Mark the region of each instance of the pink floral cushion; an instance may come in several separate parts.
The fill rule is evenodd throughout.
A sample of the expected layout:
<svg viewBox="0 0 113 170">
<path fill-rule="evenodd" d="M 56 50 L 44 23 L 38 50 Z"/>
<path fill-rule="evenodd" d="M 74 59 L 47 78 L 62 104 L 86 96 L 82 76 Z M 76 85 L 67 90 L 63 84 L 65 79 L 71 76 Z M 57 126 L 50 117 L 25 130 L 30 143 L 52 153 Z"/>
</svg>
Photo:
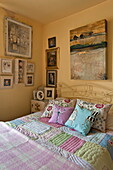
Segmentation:
<svg viewBox="0 0 113 170">
<path fill-rule="evenodd" d="M 74 107 L 76 103 L 76 100 L 72 99 L 74 100 L 68 99 L 60 99 L 62 100 L 58 99 L 60 100 L 50 100 L 43 113 L 41 117 L 51 117 L 53 113 L 53 109 L 54 105 L 56 105 L 64 107 Z"/>
<path fill-rule="evenodd" d="M 64 107 L 56 105 L 54 105 L 53 113 L 51 119 L 50 118 L 49 122 L 54 123 L 58 123 L 64 125 L 65 123 L 68 119 L 72 113 L 74 109 L 74 107 Z"/>
</svg>

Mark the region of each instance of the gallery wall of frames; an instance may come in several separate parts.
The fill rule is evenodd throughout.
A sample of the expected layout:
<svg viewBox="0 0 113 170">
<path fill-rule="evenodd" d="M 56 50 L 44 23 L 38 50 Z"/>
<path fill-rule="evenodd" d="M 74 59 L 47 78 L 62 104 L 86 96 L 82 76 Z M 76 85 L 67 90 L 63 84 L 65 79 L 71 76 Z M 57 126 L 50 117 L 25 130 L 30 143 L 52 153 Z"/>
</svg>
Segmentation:
<svg viewBox="0 0 113 170">
<path fill-rule="evenodd" d="M 23 84 L 27 86 L 33 86 L 34 82 L 34 71 L 35 67 L 34 63 L 29 60 L 30 59 L 32 58 L 31 46 L 32 42 L 32 27 L 23 23 L 20 22 L 12 19 L 12 18 L 5 17 L 5 56 L 0 58 L 0 88 L 12 88 L 13 86 L 13 84 Z"/>
<path fill-rule="evenodd" d="M 34 63 L 28 61 L 24 59 L 20 59 L 18 58 L 14 59 L 4 58 L 0 58 L 0 88 L 12 88 L 13 86 L 13 84 L 23 84 L 27 86 L 32 86 L 34 83 Z"/>
</svg>

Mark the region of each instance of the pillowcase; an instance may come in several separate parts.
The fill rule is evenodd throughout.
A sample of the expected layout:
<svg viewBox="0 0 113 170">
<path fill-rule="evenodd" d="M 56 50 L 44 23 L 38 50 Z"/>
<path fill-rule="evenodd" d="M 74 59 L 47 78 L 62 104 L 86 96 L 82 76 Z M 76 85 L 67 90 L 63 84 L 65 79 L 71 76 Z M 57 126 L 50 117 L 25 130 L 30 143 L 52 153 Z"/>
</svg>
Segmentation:
<svg viewBox="0 0 113 170">
<path fill-rule="evenodd" d="M 74 107 L 76 103 L 76 100 L 72 99 L 74 100 L 68 99 L 63 99 L 59 100 L 50 100 L 43 113 L 41 117 L 51 117 L 53 113 L 53 108 L 55 104 L 59 106 L 66 107 Z"/>
<path fill-rule="evenodd" d="M 113 130 L 113 114 L 109 113 L 111 114 L 108 114 L 106 122 L 106 129 Z"/>
<path fill-rule="evenodd" d="M 98 112 L 94 112 L 83 107 L 80 107 L 77 103 L 76 106 L 73 112 L 65 124 L 67 126 L 70 128 L 74 129 L 81 133 L 85 136 L 88 134 L 94 121 L 95 121 L 95 117 L 99 114 Z"/>
<path fill-rule="evenodd" d="M 77 99 L 77 104 L 80 106 L 85 108 L 89 110 L 95 111 L 99 111 L 100 113 L 98 117 L 94 123 L 92 127 L 103 132 L 105 132 L 106 127 L 106 123 L 107 115 L 109 110 L 112 105 L 110 104 L 97 104 L 91 103 Z"/>
<path fill-rule="evenodd" d="M 74 107 L 64 107 L 56 105 L 54 105 L 53 113 L 51 119 L 50 118 L 49 122 L 54 123 L 58 123 L 64 125 L 66 121 L 67 121 L 74 109 Z"/>
</svg>

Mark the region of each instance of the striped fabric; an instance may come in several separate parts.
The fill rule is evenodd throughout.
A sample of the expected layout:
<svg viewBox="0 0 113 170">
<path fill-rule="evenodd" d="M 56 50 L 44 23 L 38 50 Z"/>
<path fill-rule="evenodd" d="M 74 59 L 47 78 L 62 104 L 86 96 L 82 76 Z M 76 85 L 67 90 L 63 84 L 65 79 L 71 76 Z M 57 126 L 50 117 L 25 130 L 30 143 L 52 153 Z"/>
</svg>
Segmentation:
<svg viewBox="0 0 113 170">
<path fill-rule="evenodd" d="M 85 142 L 85 141 L 80 139 L 77 137 L 72 136 L 71 138 L 70 138 L 65 142 L 61 145 L 60 146 L 61 148 L 69 152 L 73 153 L 82 146 Z"/>
</svg>

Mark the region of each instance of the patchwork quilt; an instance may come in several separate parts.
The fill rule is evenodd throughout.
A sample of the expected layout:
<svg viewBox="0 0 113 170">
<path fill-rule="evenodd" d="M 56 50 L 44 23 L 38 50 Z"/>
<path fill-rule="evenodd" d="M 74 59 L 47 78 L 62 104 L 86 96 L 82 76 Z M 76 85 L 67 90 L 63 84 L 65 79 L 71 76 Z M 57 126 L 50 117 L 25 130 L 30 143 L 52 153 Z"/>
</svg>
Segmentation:
<svg viewBox="0 0 113 170">
<path fill-rule="evenodd" d="M 57 124 L 52 123 L 48 123 L 49 118 L 41 118 L 37 115 L 40 113 L 35 113 L 30 115 L 19 118 L 9 122 L 6 122 L 6 124 L 12 127 L 28 137 L 33 140 L 38 144 L 47 149 L 67 160 L 78 165 L 82 168 L 84 169 L 91 170 L 95 169 L 98 170 L 104 170 L 104 169 L 108 170 L 112 170 L 113 168 L 113 136 L 109 134 L 105 133 L 101 133 L 94 130 L 86 136 L 84 136 L 76 131 L 65 126 L 64 126 Z"/>
</svg>

